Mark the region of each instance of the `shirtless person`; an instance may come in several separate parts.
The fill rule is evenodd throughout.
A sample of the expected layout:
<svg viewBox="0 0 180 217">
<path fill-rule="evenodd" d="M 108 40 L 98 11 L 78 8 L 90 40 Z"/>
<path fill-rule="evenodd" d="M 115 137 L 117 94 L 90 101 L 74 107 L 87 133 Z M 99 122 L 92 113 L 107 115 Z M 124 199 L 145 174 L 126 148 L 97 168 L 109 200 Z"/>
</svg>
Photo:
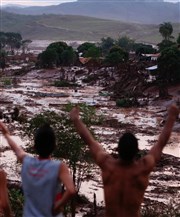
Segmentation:
<svg viewBox="0 0 180 217">
<path fill-rule="evenodd" d="M 136 161 L 136 155 L 138 152 L 138 142 L 135 136 L 130 133 L 126 133 L 120 138 L 118 146 L 118 150 L 119 158 L 117 159 L 113 158 L 110 154 L 106 153 L 100 144 L 95 140 L 79 117 L 79 107 L 74 107 L 70 113 L 70 117 L 73 122 L 75 127 L 77 131 L 81 137 L 89 147 L 92 155 L 96 163 L 101 169 L 104 188 L 104 192 L 106 208 L 106 217 L 140 217 L 140 212 L 141 204 L 143 201 L 144 194 L 149 182 L 149 174 L 154 168 L 157 163 L 160 159 L 163 149 L 167 143 L 169 138 L 175 121 L 179 113 L 179 109 L 174 105 L 169 108 L 167 120 L 157 142 L 151 149 L 146 156 Z"/>
</svg>

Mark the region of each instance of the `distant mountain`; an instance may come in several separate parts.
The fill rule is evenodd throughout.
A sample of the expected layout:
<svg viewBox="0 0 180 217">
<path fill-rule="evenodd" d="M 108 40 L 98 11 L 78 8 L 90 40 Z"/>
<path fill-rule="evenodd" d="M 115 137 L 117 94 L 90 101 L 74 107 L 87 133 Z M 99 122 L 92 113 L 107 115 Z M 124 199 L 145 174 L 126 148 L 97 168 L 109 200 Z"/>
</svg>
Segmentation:
<svg viewBox="0 0 180 217">
<path fill-rule="evenodd" d="M 8 8 L 15 8 L 17 9 L 21 8 L 25 8 L 29 6 L 26 6 L 18 4 L 7 4 L 5 5 L 0 6 L 4 9 L 6 8 L 10 9 Z"/>
<path fill-rule="evenodd" d="M 101 38 L 106 37 L 111 37 L 115 39 L 121 36 L 127 36 L 137 41 L 141 42 L 145 42 L 149 43 L 156 44 L 162 40 L 162 37 L 159 32 L 159 25 L 130 23 L 113 20 L 101 19 L 89 17 L 73 15 L 55 15 L 51 14 L 47 15 L 22 15 L 10 13 L 2 11 L 1 14 L 1 31 L 6 32 L 19 32 L 24 39 L 39 40 L 50 40 L 57 41 L 61 40 L 70 41 L 100 41 Z M 180 31 L 180 23 L 172 23 L 173 27 L 173 35 L 176 39 Z"/>
<path fill-rule="evenodd" d="M 79 0 L 76 2 L 64 3 L 59 5 L 38 7 L 36 6 L 23 8 L 11 7 L 6 7 L 5 10 L 9 12 L 20 14 L 31 15 L 53 14 L 70 15 L 80 15 L 99 18 L 117 20 L 128 22 L 140 23 L 149 24 L 159 24 L 163 22 L 172 22 L 172 23 L 176 22 L 180 23 L 180 2 L 176 3 L 164 2 L 161 0 L 151 1 L 153 0 L 134 0 L 128 1 L 130 0 L 118 0 L 114 1 L 106 0 Z"/>
</svg>

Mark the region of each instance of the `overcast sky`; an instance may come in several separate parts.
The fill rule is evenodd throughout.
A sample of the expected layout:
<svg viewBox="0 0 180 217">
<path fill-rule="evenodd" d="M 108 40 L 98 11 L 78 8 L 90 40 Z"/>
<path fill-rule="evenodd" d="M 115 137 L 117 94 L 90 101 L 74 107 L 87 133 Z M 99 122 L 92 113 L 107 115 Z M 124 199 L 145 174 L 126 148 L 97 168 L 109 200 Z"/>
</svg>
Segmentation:
<svg viewBox="0 0 180 217">
<path fill-rule="evenodd" d="M 77 0 L 0 0 L 0 1 L 2 5 L 9 4 L 17 4 L 24 5 L 33 6 L 31 5 L 36 6 L 40 6 L 51 5 L 55 5 L 66 2 L 72 2 Z M 173 2 L 180 2 L 180 0 L 166 0 L 164 1 Z M 132 1 L 132 0 L 128 0 L 130 1 Z M 156 0 L 151 0 L 154 1 Z M 110 0 L 112 1 L 114 0 Z M 127 1 L 129 1 L 127 0 L 125 0 Z"/>
<path fill-rule="evenodd" d="M 17 4 L 21 5 L 36 6 L 42 6 L 51 5 L 55 5 L 66 2 L 72 2 L 77 0 L 0 0 L 0 1 L 2 5 L 9 4 Z"/>
</svg>

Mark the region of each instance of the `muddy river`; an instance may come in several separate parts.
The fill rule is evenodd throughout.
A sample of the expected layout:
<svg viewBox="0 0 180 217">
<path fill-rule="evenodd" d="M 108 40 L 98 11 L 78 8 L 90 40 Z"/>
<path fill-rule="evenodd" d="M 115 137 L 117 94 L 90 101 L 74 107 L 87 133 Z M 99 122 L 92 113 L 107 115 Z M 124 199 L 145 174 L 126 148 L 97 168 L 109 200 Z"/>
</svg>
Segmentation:
<svg viewBox="0 0 180 217">
<path fill-rule="evenodd" d="M 84 102 L 92 106 L 97 105 L 97 113 L 104 115 L 105 119 L 114 121 L 115 125 L 111 124 L 111 126 L 105 124 L 103 127 L 95 127 L 95 131 L 99 138 L 102 144 L 110 154 L 114 150 L 115 150 L 118 139 L 121 133 L 128 129 L 132 130 L 136 135 L 139 141 L 139 145 L 140 149 L 149 149 L 156 142 L 167 113 L 165 106 L 148 106 L 140 108 L 131 108 L 125 109 L 116 107 L 115 102 L 110 100 L 109 96 L 100 96 L 99 91 L 103 88 L 94 86 L 86 86 L 79 88 L 76 93 L 74 89 L 64 88 L 58 88 L 51 86 L 47 86 L 47 78 L 40 78 L 36 71 L 32 71 L 25 76 L 21 77 L 20 82 L 17 87 L 1 88 L 0 106 L 2 111 L 10 111 L 15 106 L 21 107 L 20 112 L 28 114 L 28 116 L 47 110 L 51 110 L 58 111 L 62 105 L 70 102 L 75 103 Z M 164 154 L 168 154 L 168 158 L 174 164 L 170 165 L 164 165 L 161 171 L 155 170 L 151 177 L 150 184 L 144 196 L 153 200 L 158 200 L 167 203 L 172 197 L 178 200 L 180 199 L 180 176 L 177 165 L 180 165 L 180 128 L 178 123 L 177 123 L 167 146 L 164 150 Z M 16 166 L 16 162 L 14 154 L 8 149 L 4 138 L 0 134 L 0 146 L 1 150 L 0 163 L 5 169 L 8 174 L 8 178 L 12 180 L 21 179 L 16 175 L 20 173 L 19 165 Z M 93 194 L 96 193 L 97 201 L 98 205 L 103 205 L 103 192 L 99 169 L 94 166 L 94 176 L 93 180 L 87 180 L 82 183 L 81 192 L 93 202 Z M 26 142 L 20 136 L 19 131 L 13 131 L 13 137 L 20 145 L 25 146 Z M 170 188 L 176 189 L 172 192 L 167 191 L 160 191 L 163 193 L 159 195 L 159 189 L 167 189 Z M 122 125 L 127 127 L 118 127 Z M 162 176 L 165 177 L 163 180 Z"/>
</svg>

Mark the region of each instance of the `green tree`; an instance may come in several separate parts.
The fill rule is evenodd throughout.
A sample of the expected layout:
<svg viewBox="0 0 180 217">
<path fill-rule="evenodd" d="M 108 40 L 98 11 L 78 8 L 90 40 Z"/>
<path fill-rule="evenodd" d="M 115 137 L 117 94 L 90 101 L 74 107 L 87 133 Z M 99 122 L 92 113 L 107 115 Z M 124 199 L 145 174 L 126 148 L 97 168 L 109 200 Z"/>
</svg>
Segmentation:
<svg viewBox="0 0 180 217">
<path fill-rule="evenodd" d="M 59 41 L 61 42 L 54 42 L 50 44 L 47 48 L 48 49 L 53 49 L 59 54 L 60 54 L 65 50 L 69 47 L 68 46 L 66 42 Z"/>
<path fill-rule="evenodd" d="M 95 47 L 96 47 L 94 43 L 86 42 L 84 43 L 80 45 L 79 45 L 77 49 L 79 54 L 81 54 L 81 56 L 85 57 L 86 55 L 86 54 L 90 48 Z"/>
<path fill-rule="evenodd" d="M 87 51 L 86 50 L 85 57 L 90 57 L 95 60 L 96 60 L 101 56 L 101 52 L 99 47 L 94 46 L 90 47 Z"/>
<path fill-rule="evenodd" d="M 128 52 L 124 51 L 123 49 L 118 46 L 115 46 L 111 48 L 109 52 L 105 58 L 105 62 L 106 64 L 111 66 L 115 66 L 117 67 L 120 63 L 125 62 L 127 61 L 129 57 Z"/>
<path fill-rule="evenodd" d="M 61 65 L 63 64 L 62 54 L 67 48 L 68 50 L 68 46 L 66 42 L 59 41 L 61 42 L 55 42 L 50 44 L 46 49 L 46 50 L 53 49 L 55 52 L 56 50 L 57 56 L 58 54 L 57 62 L 56 62 L 58 67 L 58 65 Z"/>
<path fill-rule="evenodd" d="M 160 56 L 158 59 L 158 63 L 159 79 L 162 80 L 166 80 L 168 83 L 173 82 L 179 82 L 180 80 L 180 51 L 177 46 L 172 46 L 167 48 L 166 48 L 162 51 Z"/>
<path fill-rule="evenodd" d="M 133 46 L 133 50 L 135 50 L 136 55 L 146 54 L 150 54 L 158 52 L 156 51 L 158 50 L 154 49 L 152 45 L 148 45 L 141 43 L 135 43 Z"/>
<path fill-rule="evenodd" d="M 134 44 L 134 40 L 129 38 L 130 37 L 125 36 L 118 38 L 118 39 L 116 43 L 117 45 L 118 46 L 124 49 L 124 50 L 130 52 L 128 51 L 132 50 Z"/>
<path fill-rule="evenodd" d="M 53 49 L 46 49 L 46 50 L 39 54 L 38 57 L 38 63 L 41 67 L 46 68 L 52 68 L 55 64 L 56 66 L 56 64 L 58 60 L 58 56 L 57 52 Z"/>
<path fill-rule="evenodd" d="M 160 24 L 159 29 L 160 34 L 161 34 L 164 39 L 165 40 L 169 41 L 170 39 L 171 37 L 172 39 L 173 28 L 171 23 L 169 22 L 165 22 L 162 24 Z"/>
<path fill-rule="evenodd" d="M 113 38 L 109 37 L 105 38 L 102 38 L 100 44 L 99 44 L 103 54 L 106 55 L 109 51 L 115 44 L 115 40 Z"/>
<path fill-rule="evenodd" d="M 55 42 L 50 44 L 46 49 L 46 51 L 50 50 L 54 50 L 55 51 L 57 55 L 56 62 L 56 66 L 65 65 L 65 66 L 69 66 L 75 63 L 77 56 L 75 52 L 72 47 L 67 45 L 67 43 L 63 42 L 59 41 L 61 42 Z"/>
<path fill-rule="evenodd" d="M 179 32 L 177 39 L 177 44 L 180 45 L 180 34 Z"/>
<path fill-rule="evenodd" d="M 77 56 L 72 47 L 69 47 L 63 51 L 61 55 L 62 63 L 62 65 L 67 66 L 74 65 L 75 61 L 76 63 L 77 57 Z"/>
<path fill-rule="evenodd" d="M 166 48 L 170 47 L 174 45 L 176 45 L 176 43 L 168 40 L 164 40 L 158 44 L 159 50 L 160 52 L 164 50 Z"/>
<path fill-rule="evenodd" d="M 2 50 L 5 46 L 7 41 L 7 37 L 5 33 L 4 32 L 0 32 L 0 50 Z"/>
<path fill-rule="evenodd" d="M 19 49 L 21 46 L 22 37 L 20 33 L 11 32 L 8 32 L 4 34 L 7 36 L 6 44 L 9 45 L 10 49 L 11 49 L 11 53 L 15 53 L 14 52 L 15 49 Z"/>
<path fill-rule="evenodd" d="M 6 52 L 4 50 L 0 50 L 0 67 L 2 70 L 3 73 L 6 66 Z"/>
</svg>

